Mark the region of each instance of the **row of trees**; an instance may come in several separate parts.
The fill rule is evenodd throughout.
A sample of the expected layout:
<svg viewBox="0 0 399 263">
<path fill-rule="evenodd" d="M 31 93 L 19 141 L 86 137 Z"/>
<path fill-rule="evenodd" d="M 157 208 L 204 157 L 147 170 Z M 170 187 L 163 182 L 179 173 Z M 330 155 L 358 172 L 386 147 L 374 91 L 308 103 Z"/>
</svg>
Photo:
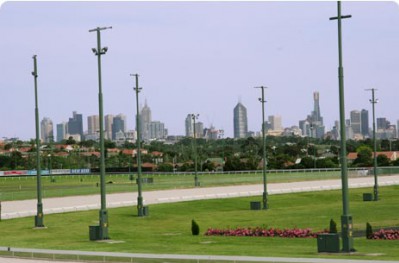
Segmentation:
<svg viewBox="0 0 399 263">
<path fill-rule="evenodd" d="M 216 170 L 217 164 L 209 158 L 218 158 L 224 162 L 223 170 L 252 170 L 261 169 L 261 163 L 263 154 L 262 139 L 250 137 L 243 139 L 226 139 L 214 140 L 196 139 L 196 151 L 194 151 L 192 138 L 185 138 L 174 144 L 167 144 L 156 141 L 143 145 L 144 149 L 148 150 L 148 154 L 142 155 L 142 163 L 156 163 L 159 171 L 194 171 L 193 159 L 196 152 L 199 171 Z M 295 137 L 278 137 L 268 136 L 266 151 L 268 169 L 339 168 L 339 142 L 327 139 L 323 139 Z M 46 145 L 41 152 L 42 167 L 49 169 L 99 168 L 99 158 L 95 155 L 86 155 L 82 150 L 99 151 L 99 146 L 97 142 L 91 141 L 76 142 L 71 138 L 61 143 L 74 146 L 72 150 L 65 156 L 55 156 L 57 152 L 64 151 L 64 149 L 56 149 L 53 144 Z M 34 141 L 28 143 L 18 141 L 4 145 L 4 150 L 17 149 L 28 145 L 30 149 L 26 154 L 15 150 L 6 155 L 0 155 L 0 170 L 19 169 L 36 169 L 36 157 Z M 372 140 L 368 139 L 361 141 L 347 141 L 347 152 L 358 152 L 358 158 L 350 165 L 360 167 L 369 167 L 373 165 L 372 152 Z M 119 152 L 118 154 L 106 154 L 106 167 L 132 167 L 137 163 L 136 158 Z M 380 140 L 378 144 L 378 151 L 399 150 L 399 141 Z M 392 162 L 384 155 L 378 155 L 377 160 L 379 166 L 399 165 L 399 160 Z M 135 145 L 126 141 L 119 149 L 134 149 Z M 105 141 L 106 149 L 116 148 L 115 142 Z M 154 151 L 163 153 L 162 158 L 152 155 Z"/>
</svg>

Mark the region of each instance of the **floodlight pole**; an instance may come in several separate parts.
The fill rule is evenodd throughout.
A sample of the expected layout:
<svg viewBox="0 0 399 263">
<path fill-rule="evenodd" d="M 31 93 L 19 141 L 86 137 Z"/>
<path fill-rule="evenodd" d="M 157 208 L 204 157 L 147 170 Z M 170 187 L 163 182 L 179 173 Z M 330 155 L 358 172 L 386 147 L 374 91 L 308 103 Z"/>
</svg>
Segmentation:
<svg viewBox="0 0 399 263">
<path fill-rule="evenodd" d="M 337 3 L 337 17 L 330 18 L 330 20 L 338 20 L 338 42 L 339 64 L 338 72 L 339 80 L 339 94 L 340 116 L 341 144 L 340 143 L 341 151 L 340 159 L 341 161 L 341 168 L 342 190 L 343 211 L 343 215 L 341 217 L 341 223 L 343 246 L 342 252 L 350 252 L 354 251 L 353 242 L 354 244 L 352 233 L 353 225 L 352 221 L 352 217 L 349 213 L 349 205 L 348 182 L 347 168 L 346 145 L 346 137 L 344 94 L 344 78 L 342 62 L 342 43 L 341 20 L 343 19 L 352 17 L 351 15 L 341 16 L 341 3 L 339 0 Z"/>
<path fill-rule="evenodd" d="M 264 95 L 264 89 L 268 87 L 261 86 L 259 87 L 254 87 L 256 88 L 260 88 L 262 92 L 262 97 L 258 99 L 262 104 L 262 135 L 263 155 L 263 198 L 262 196 L 263 209 L 268 209 L 268 199 L 267 186 L 266 169 L 267 165 L 266 154 L 266 144 L 265 125 L 265 118 L 264 105 L 266 101 L 265 102 Z"/>
<path fill-rule="evenodd" d="M 375 115 L 375 105 L 378 101 L 379 100 L 375 99 L 375 90 L 378 90 L 373 88 L 371 89 L 366 89 L 367 91 L 371 91 L 372 93 L 372 99 L 370 99 L 370 101 L 372 104 L 373 124 L 373 148 L 374 154 L 373 158 L 374 174 L 374 201 L 378 201 L 379 199 L 378 183 L 377 166 L 377 157 L 376 150 L 377 146 L 376 141 L 376 134 Z"/>
<path fill-rule="evenodd" d="M 42 194 L 41 189 L 42 186 L 41 181 L 40 146 L 40 140 L 39 135 L 40 137 L 39 126 L 39 114 L 38 103 L 37 80 L 38 76 L 37 69 L 37 56 L 35 55 L 33 56 L 34 64 L 34 72 L 33 70 L 32 74 L 34 77 L 35 100 L 35 117 L 36 139 L 36 159 L 37 181 L 37 214 L 35 217 L 35 227 L 40 228 L 40 227 L 44 227 L 43 218 L 44 214 L 43 213 Z"/>
<path fill-rule="evenodd" d="M 101 74 L 101 55 L 105 55 L 108 49 L 107 47 L 101 48 L 101 30 L 111 29 L 113 27 L 97 27 L 97 28 L 89 30 L 89 32 L 97 32 L 97 49 L 93 48 L 92 50 L 94 54 L 98 57 L 98 70 L 99 92 L 98 98 L 99 102 L 99 109 L 100 147 L 100 169 L 101 201 L 101 208 L 99 212 L 99 228 L 98 239 L 102 240 L 109 239 L 108 230 L 108 213 L 106 207 L 106 199 L 105 176 L 105 170 L 104 135 L 104 128 L 103 105 L 102 83 Z"/>
<path fill-rule="evenodd" d="M 141 131 L 140 122 L 139 101 L 139 92 L 143 89 L 139 87 L 139 84 L 138 79 L 139 75 L 137 74 L 131 74 L 131 76 L 135 76 L 136 83 L 136 87 L 134 88 L 136 95 L 136 105 L 137 113 L 136 118 L 137 138 L 136 143 L 137 141 L 137 161 L 138 177 L 137 181 L 138 189 L 137 206 L 138 214 L 139 217 L 145 216 L 144 211 L 142 192 L 142 183 L 141 174 L 142 170 L 141 157 Z"/>
<path fill-rule="evenodd" d="M 193 126 L 194 144 L 194 167 L 195 175 L 194 177 L 195 187 L 199 187 L 200 185 L 199 178 L 198 180 L 197 165 L 197 153 L 196 136 L 196 119 L 198 119 L 199 115 L 200 114 L 191 114 L 191 116 L 193 120 Z"/>
</svg>

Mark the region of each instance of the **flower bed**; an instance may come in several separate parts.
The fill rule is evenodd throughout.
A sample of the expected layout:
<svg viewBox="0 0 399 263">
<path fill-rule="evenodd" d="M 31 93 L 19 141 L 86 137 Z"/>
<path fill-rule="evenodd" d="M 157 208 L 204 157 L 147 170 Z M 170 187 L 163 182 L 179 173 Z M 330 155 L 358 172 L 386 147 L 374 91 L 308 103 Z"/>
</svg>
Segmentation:
<svg viewBox="0 0 399 263">
<path fill-rule="evenodd" d="M 391 240 L 399 240 L 399 230 L 394 230 L 390 229 L 386 230 L 382 229 L 376 232 L 374 232 L 367 238 L 371 239 L 382 240 L 380 239 Z"/>
<path fill-rule="evenodd" d="M 271 228 L 267 229 L 265 228 L 257 227 L 255 228 L 247 228 L 225 229 L 216 229 L 210 228 L 206 231 L 205 235 L 212 236 L 248 236 L 271 237 L 294 238 L 316 238 L 318 234 L 325 233 L 329 233 L 328 229 L 323 231 L 318 232 L 314 232 L 310 229 L 300 229 L 296 228 L 292 229 L 285 229 Z"/>
</svg>

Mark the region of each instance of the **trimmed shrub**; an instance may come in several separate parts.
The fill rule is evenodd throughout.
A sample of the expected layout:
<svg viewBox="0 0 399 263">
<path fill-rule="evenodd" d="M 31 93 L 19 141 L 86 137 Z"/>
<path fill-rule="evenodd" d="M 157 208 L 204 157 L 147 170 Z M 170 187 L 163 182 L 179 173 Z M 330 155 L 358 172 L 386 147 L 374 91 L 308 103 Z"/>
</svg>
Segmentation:
<svg viewBox="0 0 399 263">
<path fill-rule="evenodd" d="M 332 219 L 330 221 L 329 233 L 335 233 L 339 232 L 337 230 L 337 226 L 336 222 Z"/>
<path fill-rule="evenodd" d="M 367 239 L 371 239 L 373 235 L 373 232 L 372 227 L 367 221 L 366 228 L 366 237 Z"/>
<path fill-rule="evenodd" d="M 192 235 L 199 235 L 200 230 L 199 226 L 195 220 L 193 218 L 191 226 Z"/>
</svg>

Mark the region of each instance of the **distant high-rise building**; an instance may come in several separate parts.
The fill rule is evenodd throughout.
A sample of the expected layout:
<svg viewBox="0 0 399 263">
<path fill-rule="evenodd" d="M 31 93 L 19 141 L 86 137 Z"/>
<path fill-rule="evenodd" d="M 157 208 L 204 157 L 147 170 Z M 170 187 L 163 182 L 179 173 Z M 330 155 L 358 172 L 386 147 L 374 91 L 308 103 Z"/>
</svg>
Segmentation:
<svg viewBox="0 0 399 263">
<path fill-rule="evenodd" d="M 167 134 L 166 132 L 164 123 L 163 123 L 159 121 L 151 121 L 149 125 L 149 136 L 151 140 L 162 139 L 166 138 Z"/>
<path fill-rule="evenodd" d="M 72 135 L 79 134 L 81 139 L 82 137 L 83 139 L 83 125 L 82 114 L 79 114 L 75 111 L 73 111 L 73 117 L 71 118 L 69 118 L 68 125 L 68 134 Z"/>
<path fill-rule="evenodd" d="M 196 122 L 195 124 L 195 128 L 196 138 L 202 138 L 204 135 L 204 124 L 201 122 Z"/>
<path fill-rule="evenodd" d="M 188 137 L 193 137 L 193 123 L 192 114 L 188 114 L 185 120 L 185 136 Z"/>
<path fill-rule="evenodd" d="M 147 105 L 147 101 L 145 101 L 145 105 L 144 106 L 141 110 L 140 115 L 140 131 L 141 139 L 144 140 L 149 140 L 150 138 L 149 126 L 152 120 L 151 110 L 149 106 Z M 136 129 L 137 131 L 137 126 Z"/>
<path fill-rule="evenodd" d="M 67 133 L 67 123 L 63 122 L 64 123 L 57 124 L 57 142 L 61 142 L 62 140 L 66 139 L 65 137 Z"/>
<path fill-rule="evenodd" d="M 319 126 L 322 126 L 323 124 L 323 119 L 321 116 L 320 107 L 320 103 L 319 101 L 320 97 L 319 92 L 315 92 L 313 93 L 314 103 L 314 110 L 312 111 L 311 118 L 312 123 L 314 123 Z"/>
<path fill-rule="evenodd" d="M 194 137 L 194 122 L 192 114 L 188 114 L 185 120 L 185 136 L 190 137 Z M 196 121 L 195 124 L 195 128 L 196 138 L 201 138 L 203 137 L 204 127 L 203 123 L 201 122 Z"/>
<path fill-rule="evenodd" d="M 48 143 L 54 140 L 53 131 L 53 122 L 48 118 L 46 117 L 42 119 L 41 124 L 41 129 L 40 134 L 41 132 L 41 138 L 42 142 Z"/>
<path fill-rule="evenodd" d="M 357 110 L 354 110 L 350 112 L 350 126 L 351 124 L 353 134 L 361 134 L 361 112 Z"/>
<path fill-rule="evenodd" d="M 275 131 L 281 131 L 283 130 L 282 125 L 282 123 L 281 116 L 276 115 L 272 115 L 268 117 L 268 120 L 271 126 L 271 129 Z"/>
<path fill-rule="evenodd" d="M 98 133 L 100 129 L 99 126 L 99 115 L 92 115 L 87 117 L 88 129 L 88 134 L 90 135 L 94 135 Z"/>
<path fill-rule="evenodd" d="M 104 131 L 105 129 L 104 137 L 109 140 L 112 140 L 112 127 L 114 116 L 110 114 L 106 115 L 105 114 L 104 121 Z"/>
<path fill-rule="evenodd" d="M 299 124 L 304 136 L 307 136 L 319 138 L 323 138 L 325 133 L 325 128 L 323 124 L 323 117 L 321 116 L 320 105 L 320 96 L 319 92 L 315 91 L 313 94 L 314 105 L 313 110 L 310 115 L 308 115 L 305 121 L 307 122 L 299 123 Z M 307 130 L 302 130 L 305 129 Z"/>
<path fill-rule="evenodd" d="M 399 120 L 397 120 L 397 126 L 396 124 L 397 131 L 396 136 L 397 134 L 396 138 L 399 138 Z"/>
<path fill-rule="evenodd" d="M 302 136 L 310 137 L 311 136 L 310 131 L 310 123 L 306 120 L 302 120 L 300 121 L 299 122 L 299 128 L 300 128 L 302 132 Z"/>
<path fill-rule="evenodd" d="M 381 117 L 382 118 L 377 118 L 376 123 L 377 121 L 377 130 L 382 129 L 380 130 L 384 130 L 386 129 L 390 126 L 390 122 L 385 118 Z"/>
<path fill-rule="evenodd" d="M 234 138 L 244 138 L 247 136 L 248 130 L 247 110 L 245 106 L 239 102 L 234 109 Z"/>
<path fill-rule="evenodd" d="M 121 114 L 119 114 L 113 118 L 112 129 L 112 140 L 116 140 L 116 134 L 121 132 L 124 134 L 126 130 L 126 119 L 125 115 Z M 119 138 L 123 137 L 120 134 L 119 133 Z"/>
<path fill-rule="evenodd" d="M 368 111 L 364 109 L 362 109 L 361 112 L 361 134 L 365 137 L 369 137 L 369 118 Z"/>
</svg>

